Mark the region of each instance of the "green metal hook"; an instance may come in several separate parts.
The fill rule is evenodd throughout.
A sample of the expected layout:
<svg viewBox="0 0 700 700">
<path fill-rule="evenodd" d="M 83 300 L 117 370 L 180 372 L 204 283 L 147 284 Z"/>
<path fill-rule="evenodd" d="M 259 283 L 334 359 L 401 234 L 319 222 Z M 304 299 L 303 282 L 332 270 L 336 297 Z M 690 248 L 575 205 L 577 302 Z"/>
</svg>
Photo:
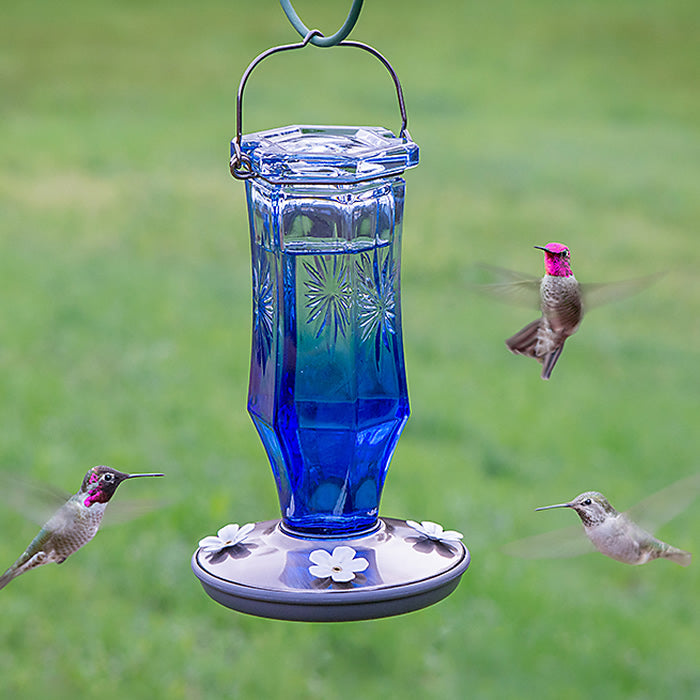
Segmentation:
<svg viewBox="0 0 700 700">
<path fill-rule="evenodd" d="M 310 43 L 319 47 L 330 47 L 338 44 L 347 37 L 354 27 L 360 13 L 362 6 L 364 0 L 353 0 L 350 11 L 343 25 L 335 34 L 327 37 L 319 34 L 312 37 Z M 293 26 L 302 37 L 306 37 L 310 31 L 302 21 L 294 9 L 290 0 L 279 0 L 282 8 Z"/>
</svg>

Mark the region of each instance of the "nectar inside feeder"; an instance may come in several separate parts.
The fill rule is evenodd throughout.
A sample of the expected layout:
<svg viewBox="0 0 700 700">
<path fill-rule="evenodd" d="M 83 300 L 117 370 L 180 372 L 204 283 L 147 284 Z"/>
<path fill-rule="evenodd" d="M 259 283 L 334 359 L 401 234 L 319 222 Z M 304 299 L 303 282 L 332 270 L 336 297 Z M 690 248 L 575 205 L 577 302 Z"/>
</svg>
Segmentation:
<svg viewBox="0 0 700 700">
<path fill-rule="evenodd" d="M 234 610 L 279 619 L 322 621 L 371 619 L 415 610 L 439 601 L 455 589 L 471 558 L 459 535 L 434 524 L 379 517 L 380 500 L 389 463 L 409 413 L 401 324 L 400 287 L 401 239 L 405 185 L 402 172 L 418 164 L 418 148 L 408 134 L 400 83 L 387 61 L 373 49 L 357 42 L 339 43 L 366 49 L 382 60 L 394 79 L 403 119 L 399 137 L 380 127 L 332 126 L 288 126 L 241 136 L 242 89 L 254 65 L 272 52 L 305 46 L 306 41 L 269 50 L 250 65 L 239 87 L 237 136 L 232 143 L 232 174 L 245 180 L 252 256 L 253 325 L 248 409 L 271 463 L 281 508 L 281 519 L 220 529 L 218 537 L 206 537 L 192 557 L 192 569 L 211 598 Z"/>
</svg>

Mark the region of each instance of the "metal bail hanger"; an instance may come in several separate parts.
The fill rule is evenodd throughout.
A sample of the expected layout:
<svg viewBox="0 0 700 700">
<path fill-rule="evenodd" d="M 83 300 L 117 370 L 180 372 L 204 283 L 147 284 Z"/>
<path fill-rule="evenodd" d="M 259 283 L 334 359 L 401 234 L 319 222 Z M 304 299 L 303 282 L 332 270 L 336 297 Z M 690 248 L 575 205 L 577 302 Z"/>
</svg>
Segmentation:
<svg viewBox="0 0 700 700">
<path fill-rule="evenodd" d="M 266 58 L 271 55 L 280 52 L 303 48 L 315 37 L 324 35 L 318 30 L 310 30 L 301 42 L 273 47 L 259 54 L 248 66 L 243 74 L 238 88 L 236 106 L 236 136 L 233 142 L 234 153 L 231 158 L 230 163 L 231 174 L 237 179 L 244 180 L 262 176 L 252 170 L 251 163 L 249 157 L 241 152 L 241 147 L 243 124 L 243 93 L 249 77 L 255 67 Z M 398 136 L 400 138 L 410 138 L 407 129 L 407 118 L 402 88 L 398 76 L 388 60 L 378 51 L 369 45 L 355 41 L 341 41 L 334 46 L 344 46 L 358 48 L 368 52 L 377 58 L 384 65 L 394 81 L 401 118 L 401 126 Z"/>
</svg>

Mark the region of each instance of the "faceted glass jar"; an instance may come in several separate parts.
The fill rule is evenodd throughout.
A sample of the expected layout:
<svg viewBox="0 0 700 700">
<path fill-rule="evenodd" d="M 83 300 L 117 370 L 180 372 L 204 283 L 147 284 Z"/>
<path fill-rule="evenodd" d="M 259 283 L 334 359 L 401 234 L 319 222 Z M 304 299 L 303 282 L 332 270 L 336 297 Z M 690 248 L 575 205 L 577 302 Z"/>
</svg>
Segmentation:
<svg viewBox="0 0 700 700">
<path fill-rule="evenodd" d="M 371 531 L 377 524 L 380 498 L 390 460 L 409 412 L 401 327 L 400 286 L 401 235 L 405 185 L 400 173 L 418 163 L 418 147 L 407 136 L 399 138 L 382 128 L 292 126 L 244 136 L 241 149 L 258 177 L 246 180 L 252 258 L 253 326 L 248 409 L 268 455 L 276 482 L 284 527 L 291 532 L 316 537 L 342 537 Z"/>
</svg>

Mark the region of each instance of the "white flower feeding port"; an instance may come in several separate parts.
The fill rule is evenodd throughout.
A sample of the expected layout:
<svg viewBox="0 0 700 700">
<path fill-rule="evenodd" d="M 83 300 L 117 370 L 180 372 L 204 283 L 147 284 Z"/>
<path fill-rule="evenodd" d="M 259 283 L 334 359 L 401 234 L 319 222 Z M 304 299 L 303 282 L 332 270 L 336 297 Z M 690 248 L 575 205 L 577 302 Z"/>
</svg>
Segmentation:
<svg viewBox="0 0 700 700">
<path fill-rule="evenodd" d="M 432 523 L 379 517 L 379 504 L 389 463 L 409 413 L 401 323 L 400 286 L 401 239 L 405 185 L 402 173 L 418 164 L 418 147 L 407 132 L 403 96 L 398 78 L 384 57 L 366 44 L 342 41 L 339 45 L 364 49 L 382 61 L 394 80 L 403 122 L 398 136 L 381 127 L 292 125 L 242 136 L 242 94 L 248 76 L 257 63 L 273 53 L 304 47 L 317 32 L 309 32 L 303 42 L 272 48 L 256 58 L 244 74 L 238 91 L 236 140 L 232 141 L 231 173 L 246 183 L 252 260 L 253 325 L 248 409 L 273 468 L 282 519 L 222 527 L 216 535 L 203 538 L 192 558 L 192 569 L 211 598 L 235 610 L 272 618 L 312 621 L 337 621 L 375 618 L 416 610 L 441 600 L 455 588 L 471 559 L 459 533 Z"/>
<path fill-rule="evenodd" d="M 456 543 L 463 539 L 463 534 L 459 532 L 450 530 L 446 531 L 438 524 L 431 521 L 424 521 L 420 523 L 407 519 L 406 524 L 415 530 L 424 538 L 432 541 L 446 543 L 444 544 Z"/>
<path fill-rule="evenodd" d="M 243 544 L 250 533 L 254 528 L 254 523 L 249 523 L 240 527 L 236 524 L 229 524 L 219 529 L 216 536 L 208 536 L 199 541 L 199 546 L 203 552 L 210 554 L 218 554 L 227 550 Z"/>
<path fill-rule="evenodd" d="M 359 572 L 365 571 L 369 565 L 368 560 L 361 557 L 356 557 L 357 552 L 352 547 L 345 545 L 335 546 L 331 553 L 324 549 L 313 550 L 308 557 L 314 564 L 308 568 L 310 574 L 320 579 L 329 579 L 334 583 L 348 583 L 354 580 Z"/>
</svg>

